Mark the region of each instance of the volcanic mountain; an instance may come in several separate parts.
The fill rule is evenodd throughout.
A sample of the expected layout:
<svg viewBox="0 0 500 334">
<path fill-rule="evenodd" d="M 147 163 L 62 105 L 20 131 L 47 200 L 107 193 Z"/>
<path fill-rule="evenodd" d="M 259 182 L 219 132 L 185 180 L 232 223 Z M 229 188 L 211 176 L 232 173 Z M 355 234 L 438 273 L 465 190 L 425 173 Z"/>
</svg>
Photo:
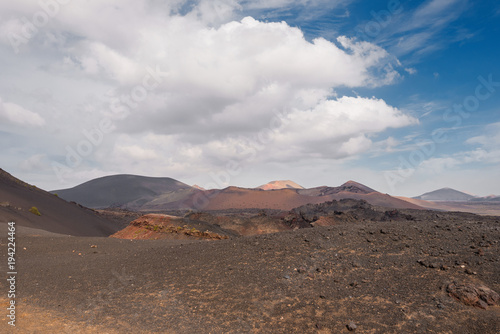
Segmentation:
<svg viewBox="0 0 500 334">
<path fill-rule="evenodd" d="M 48 231 L 61 234 L 65 234 L 77 236 L 108 236 L 120 229 L 120 226 L 100 216 L 92 210 L 80 206 L 75 203 L 69 203 L 55 195 L 28 184 L 14 177 L 0 168 L 0 221 L 5 222 L 14 221 L 16 225 Z"/>
<path fill-rule="evenodd" d="M 328 201 L 349 198 L 364 200 L 373 205 L 391 208 L 407 208 L 420 209 L 420 206 L 381 193 L 360 183 L 349 181 L 338 187 L 329 187 L 325 186 L 306 189 L 291 181 L 274 181 L 257 188 L 244 188 L 232 186 L 222 189 L 201 190 L 170 178 L 158 178 L 128 175 L 117 175 L 95 179 L 70 189 L 52 191 L 67 200 L 74 201 L 87 207 L 98 208 L 116 207 L 145 212 L 161 212 L 167 210 L 196 210 L 263 209 L 290 210 L 301 205 L 322 203 Z"/>
<path fill-rule="evenodd" d="M 203 210 L 249 209 L 252 208 L 286 210 L 307 204 L 316 204 L 334 200 L 338 200 L 348 198 L 364 200 L 373 205 L 391 208 L 404 208 L 421 209 L 421 207 L 403 200 L 376 191 L 362 184 L 353 181 L 349 181 L 338 187 L 329 187 L 325 186 L 307 189 L 291 189 L 293 188 L 271 190 L 265 191 L 261 189 L 251 189 L 235 187 L 230 187 L 220 190 L 215 189 L 197 193 L 181 202 L 183 205 L 192 209 Z M 170 203 L 170 209 L 179 208 L 179 203 Z"/>
<path fill-rule="evenodd" d="M 55 190 L 50 192 L 57 193 L 60 197 L 70 201 L 74 201 L 87 207 L 96 208 L 118 207 L 134 210 L 142 210 L 143 205 L 147 203 L 152 203 L 152 207 L 156 207 L 155 203 L 159 202 L 163 204 L 178 201 L 183 199 L 195 192 L 201 191 L 174 179 L 166 177 L 148 177 L 133 175 L 114 175 L 94 179 L 69 189 Z"/>
<path fill-rule="evenodd" d="M 444 188 L 423 194 L 413 198 L 416 199 L 430 201 L 467 201 L 475 198 L 475 196 L 462 192 L 449 188 Z"/>
<path fill-rule="evenodd" d="M 257 189 L 267 190 L 284 189 L 303 189 L 305 188 L 292 181 L 288 180 L 283 180 L 281 181 L 272 181 L 266 184 L 257 187 Z"/>
</svg>

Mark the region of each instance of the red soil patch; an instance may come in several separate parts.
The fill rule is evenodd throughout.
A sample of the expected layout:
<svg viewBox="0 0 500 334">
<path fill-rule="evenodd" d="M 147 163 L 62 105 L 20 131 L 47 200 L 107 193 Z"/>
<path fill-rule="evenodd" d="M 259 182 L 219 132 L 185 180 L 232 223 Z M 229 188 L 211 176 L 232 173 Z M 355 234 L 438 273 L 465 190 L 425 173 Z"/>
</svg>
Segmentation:
<svg viewBox="0 0 500 334">
<path fill-rule="evenodd" d="M 208 231 L 201 231 L 194 227 L 188 225 L 184 219 L 180 217 L 158 214 L 147 214 L 131 222 L 129 226 L 122 230 L 112 235 L 113 238 L 126 239 L 146 239 L 150 240 L 163 239 L 199 239 L 216 240 L 227 239 L 227 236 Z"/>
</svg>

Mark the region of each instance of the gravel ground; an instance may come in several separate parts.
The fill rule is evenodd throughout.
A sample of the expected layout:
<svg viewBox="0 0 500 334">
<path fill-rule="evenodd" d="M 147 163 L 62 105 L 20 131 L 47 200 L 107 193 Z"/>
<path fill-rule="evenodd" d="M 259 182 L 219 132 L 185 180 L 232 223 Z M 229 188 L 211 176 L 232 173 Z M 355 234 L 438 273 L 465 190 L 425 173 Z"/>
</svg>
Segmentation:
<svg viewBox="0 0 500 334">
<path fill-rule="evenodd" d="M 302 229 L 293 231 L 215 241 L 158 240 L 119 240 L 107 238 L 64 237 L 19 235 L 17 241 L 17 330 L 12 332 L 29 333 L 347 333 L 351 330 L 358 333 L 500 333 L 500 306 L 475 307 L 462 304 L 448 295 L 447 288 L 450 283 L 483 285 L 500 293 L 500 218 L 441 214 L 437 220 L 368 222 Z M 6 239 L 2 237 L 0 270 L 6 272 L 7 252 Z M 2 309 L 8 305 L 5 292 L 0 298 Z M 8 327 L 6 317 L 2 315 L 1 331 Z M 0 291 L 8 291 L 6 280 L 1 280 Z"/>
</svg>

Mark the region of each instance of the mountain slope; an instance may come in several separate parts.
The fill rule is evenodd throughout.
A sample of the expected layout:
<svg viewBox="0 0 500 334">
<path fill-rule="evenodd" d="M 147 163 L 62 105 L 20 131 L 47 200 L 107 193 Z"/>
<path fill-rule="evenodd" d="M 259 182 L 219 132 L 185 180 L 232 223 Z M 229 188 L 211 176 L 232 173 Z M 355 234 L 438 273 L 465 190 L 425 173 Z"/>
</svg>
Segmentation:
<svg viewBox="0 0 500 334">
<path fill-rule="evenodd" d="M 93 208 L 105 208 L 114 206 L 136 210 L 140 210 L 143 205 L 156 199 L 161 198 L 163 203 L 168 203 L 170 200 L 175 201 L 179 199 L 178 192 L 182 193 L 181 197 L 186 196 L 197 189 L 174 179 L 165 177 L 148 177 L 132 175 L 113 175 L 94 179 L 77 186 L 69 189 L 55 190 L 50 192 L 57 193 L 60 197 L 69 201 L 73 201 L 85 206 Z"/>
<path fill-rule="evenodd" d="M 19 226 L 24 226 L 62 234 L 67 234 L 77 236 L 107 236 L 119 230 L 119 226 L 99 216 L 93 211 L 88 209 L 66 201 L 54 195 L 26 183 L 18 179 L 1 169 L 0 170 L 0 220 L 4 222 L 13 221 Z M 34 214 L 29 211 L 31 207 L 36 207 L 41 215 Z"/>
<path fill-rule="evenodd" d="M 472 199 L 476 197 L 469 194 L 462 192 L 449 188 L 444 188 L 429 192 L 416 197 L 412 197 L 415 199 L 430 201 L 467 201 Z"/>
</svg>

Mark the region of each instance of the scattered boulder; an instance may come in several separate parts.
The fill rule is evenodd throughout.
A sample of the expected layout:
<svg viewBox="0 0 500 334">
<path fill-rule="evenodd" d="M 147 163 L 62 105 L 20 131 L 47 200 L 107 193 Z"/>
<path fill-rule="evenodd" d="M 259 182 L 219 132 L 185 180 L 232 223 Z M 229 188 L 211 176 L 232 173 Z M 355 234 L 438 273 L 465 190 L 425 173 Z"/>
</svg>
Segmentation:
<svg viewBox="0 0 500 334">
<path fill-rule="evenodd" d="M 346 325 L 346 326 L 349 331 L 353 331 L 357 329 L 357 325 L 352 321 L 350 322 L 348 322 L 350 323 Z"/>
<path fill-rule="evenodd" d="M 482 285 L 466 284 L 460 284 L 453 282 L 447 286 L 447 291 L 451 297 L 452 297 L 466 305 L 477 307 L 485 309 L 489 306 L 497 305 L 500 299 L 500 295 L 496 292 L 487 287 Z"/>
</svg>

